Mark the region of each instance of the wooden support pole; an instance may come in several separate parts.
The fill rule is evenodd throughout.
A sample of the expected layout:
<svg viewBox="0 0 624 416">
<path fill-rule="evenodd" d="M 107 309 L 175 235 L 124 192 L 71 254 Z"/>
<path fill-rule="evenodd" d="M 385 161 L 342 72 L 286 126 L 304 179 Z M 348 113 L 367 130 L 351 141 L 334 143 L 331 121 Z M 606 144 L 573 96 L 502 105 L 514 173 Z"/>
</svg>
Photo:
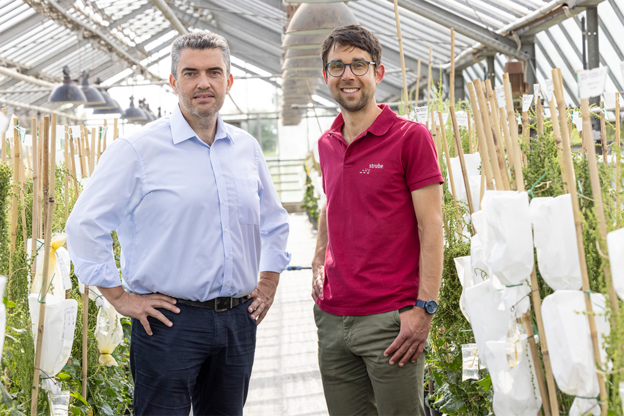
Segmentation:
<svg viewBox="0 0 624 416">
<path fill-rule="evenodd" d="M 511 140 L 513 148 L 513 154 L 514 162 L 513 160 L 514 171 L 516 178 L 517 190 L 524 189 L 524 180 L 522 166 L 522 158 L 518 142 L 518 131 L 513 104 L 511 86 L 508 73 L 503 73 L 503 82 L 505 89 L 505 94 L 508 122 L 511 135 Z M 518 184 L 521 183 L 522 187 Z"/>
<path fill-rule="evenodd" d="M 528 116 L 528 112 L 524 111 L 522 113 L 522 135 L 524 143 L 529 143 L 530 141 L 530 130 Z M 526 160 L 523 155 L 524 154 L 520 153 L 522 158 L 523 164 L 526 168 Z"/>
<path fill-rule="evenodd" d="M 587 157 L 592 191 L 594 202 L 594 209 L 597 217 L 600 236 L 598 243 L 601 251 L 605 256 L 609 257 L 608 248 L 606 243 L 607 233 L 607 225 L 605 217 L 601 186 L 596 158 L 596 153 L 593 136 L 589 106 L 589 98 L 581 99 L 581 109 L 583 120 L 583 140 L 587 142 Z M 612 275 L 611 276 L 610 262 L 606 261 L 603 264 L 603 269 L 607 286 L 609 293 L 609 299 L 614 316 L 617 317 L 619 313 L 618 297 L 613 286 Z M 606 140 L 603 141 L 603 155 L 606 164 Z M 601 123 L 604 124 L 604 119 L 601 110 Z"/>
<path fill-rule="evenodd" d="M 467 197 L 467 200 L 470 214 L 472 215 L 475 211 L 474 210 L 474 204 L 472 198 L 472 194 L 468 175 L 464 155 L 463 148 L 461 145 L 461 139 L 460 130 L 457 122 L 456 115 L 454 108 L 454 105 L 450 105 L 449 110 L 454 136 L 455 144 L 458 151 L 458 155 L 462 171 L 462 176 Z M 471 220 L 472 235 L 476 233 L 473 225 Z"/>
<path fill-rule="evenodd" d="M 511 141 L 511 137 L 509 127 L 509 123 L 507 117 L 506 107 L 500 107 L 499 109 L 500 123 L 503 133 L 509 166 L 512 171 L 515 169 L 514 160 L 514 151 L 513 146 Z M 519 188 L 517 182 L 518 178 L 517 175 L 514 178 L 513 184 L 516 190 Z M 510 177 L 510 186 L 512 185 Z"/>
<path fill-rule="evenodd" d="M 496 189 L 504 191 L 505 187 L 502 177 L 500 166 L 497 160 L 497 157 L 492 135 L 492 130 L 489 119 L 489 112 L 487 103 L 485 99 L 485 94 L 482 83 L 479 79 L 474 79 L 474 85 L 479 105 L 479 111 L 482 116 L 485 146 L 487 147 L 487 153 L 489 156 L 489 161 L 493 173 Z"/>
<path fill-rule="evenodd" d="M 97 139 L 96 128 L 92 128 L 91 135 L 90 157 L 89 162 L 89 176 L 92 176 L 95 168 L 96 155 L 97 151 L 96 142 Z"/>
<path fill-rule="evenodd" d="M 69 214 L 69 180 L 68 173 L 71 172 L 70 167 L 69 152 L 68 148 L 69 138 L 69 126 L 66 125 L 64 135 L 64 144 L 63 148 L 64 154 L 65 169 L 66 173 L 64 175 L 64 195 L 65 217 L 65 222 L 66 224 Z"/>
<path fill-rule="evenodd" d="M 451 40 L 450 61 L 451 65 L 450 70 L 449 87 L 450 101 L 450 105 L 455 105 L 455 46 L 455 33 L 453 28 L 451 28 Z"/>
<path fill-rule="evenodd" d="M 496 157 L 503 181 L 503 186 L 505 190 L 511 190 L 509 175 L 507 166 L 505 159 L 503 144 L 501 140 L 501 131 L 497 108 L 498 107 L 495 93 L 491 85 L 490 78 L 485 81 L 487 96 L 489 100 L 491 113 L 491 117 L 493 122 L 492 129 L 492 134 L 493 142 L 496 153 Z"/>
<path fill-rule="evenodd" d="M 80 134 L 77 138 L 78 146 L 78 152 L 80 164 L 81 175 L 81 179 L 83 179 L 88 176 L 86 174 L 87 170 L 85 164 L 86 164 L 85 160 L 86 152 L 85 154 L 84 142 L 87 140 L 84 140 L 85 135 L 84 133 L 84 129 L 80 129 Z"/>
<path fill-rule="evenodd" d="M 602 153 L 603 159 L 603 163 L 608 164 L 608 152 L 606 134 L 606 124 L 603 110 L 604 106 L 604 102 L 600 100 L 600 116 L 601 138 Z M 583 137 L 585 137 L 585 125 L 583 131 Z M 588 142 L 588 144 L 594 142 Z M 595 154 L 595 148 L 594 151 Z"/>
<path fill-rule="evenodd" d="M 13 256 L 16 244 L 18 220 L 18 199 L 17 195 L 19 194 L 19 164 L 16 155 L 17 154 L 15 145 L 19 142 L 18 132 L 16 128 L 18 120 L 16 118 L 12 127 L 13 133 L 13 150 L 12 154 L 13 164 L 13 192 L 11 209 L 10 228 L 10 239 L 11 243 L 10 248 L 9 273 L 9 279 L 12 279 L 13 263 Z"/>
<path fill-rule="evenodd" d="M 467 124 L 468 134 L 469 152 L 470 154 L 474 153 L 473 140 L 472 135 L 471 118 L 471 114 L 470 110 L 467 110 Z"/>
<path fill-rule="evenodd" d="M 427 107 L 429 107 L 431 98 L 432 74 L 432 68 L 431 70 L 432 62 L 432 47 L 430 44 L 429 51 L 428 70 L 427 91 Z"/>
<path fill-rule="evenodd" d="M 48 124 L 48 130 L 45 129 L 44 118 L 39 123 L 39 139 L 38 144 L 39 182 L 39 186 L 40 196 L 37 202 L 39 205 L 38 213 L 39 213 L 38 227 L 38 231 L 37 238 L 43 238 L 43 231 L 45 215 L 44 210 L 43 180 L 43 166 L 44 160 L 43 153 L 43 134 L 49 134 L 44 132 L 49 130 L 49 121 Z M 49 139 L 49 135 L 47 136 Z"/>
<path fill-rule="evenodd" d="M 430 109 L 429 112 L 429 121 L 431 124 L 430 130 L 435 144 L 438 158 L 439 160 L 442 156 L 441 152 L 442 153 L 439 135 L 437 133 L 435 119 L 435 114 L 434 109 Z"/>
<path fill-rule="evenodd" d="M 75 160 L 75 152 L 73 136 L 70 134 L 69 142 L 69 146 L 71 165 L 71 173 L 73 177 L 74 186 L 75 194 L 75 199 L 77 202 L 79 195 L 79 184 L 77 179 L 78 177 L 76 165 Z"/>
<path fill-rule="evenodd" d="M 83 308 L 83 317 L 82 340 L 82 396 L 87 400 L 87 390 L 88 356 L 88 318 L 89 296 L 89 286 L 84 284 L 84 293 L 82 294 Z"/>
<path fill-rule="evenodd" d="M 419 101 L 419 88 L 421 72 L 421 60 L 422 59 L 418 58 L 417 71 L 416 85 L 414 101 L 414 107 L 418 107 Z"/>
<path fill-rule="evenodd" d="M 1 154 L 1 163 L 6 163 L 7 155 L 7 154 L 6 131 L 2 133 Z M 3 115 L 6 115 L 6 108 L 2 108 L 1 110 Z"/>
<path fill-rule="evenodd" d="M 539 362 L 539 357 L 529 313 L 528 312 L 523 314 L 523 320 L 527 334 L 531 355 L 533 358 L 534 368 L 540 394 L 542 401 L 544 413 L 545 416 L 551 416 L 551 408 L 541 366 Z"/>
<path fill-rule="evenodd" d="M 102 143 L 103 141 L 102 150 L 102 154 L 106 149 L 107 142 L 106 144 L 107 138 L 108 129 L 107 126 L 107 120 L 104 120 L 104 126 L 102 136 Z M 99 162 L 99 157 L 98 160 Z"/>
<path fill-rule="evenodd" d="M 115 118 L 114 121 L 113 137 L 113 141 L 115 141 L 118 137 L 119 132 L 118 127 L 118 118 Z"/>
<path fill-rule="evenodd" d="M 56 128 L 56 114 L 52 114 L 52 118 L 51 141 L 48 140 L 48 131 L 49 117 L 44 117 L 44 142 L 43 146 L 46 157 L 44 158 L 43 181 L 44 186 L 43 191 L 46 209 L 44 246 L 43 287 L 39 302 L 40 307 L 39 312 L 38 329 L 36 339 L 36 349 L 33 382 L 32 387 L 33 391 L 31 403 L 31 416 L 37 416 L 37 407 L 39 388 L 40 369 L 46 307 L 46 295 L 50 285 L 51 277 L 49 271 L 50 249 L 51 244 L 53 215 L 54 210 L 55 180 Z M 47 151 L 49 145 L 51 152 Z M 47 171 L 49 166 L 50 172 Z"/>
<path fill-rule="evenodd" d="M 33 196 L 32 219 L 32 234 L 31 247 L 32 271 L 33 281 L 36 271 L 36 261 L 34 261 L 37 250 L 37 244 L 36 239 L 39 226 L 38 223 L 40 217 L 38 199 L 39 201 L 39 177 L 40 173 L 38 161 L 38 150 L 37 121 L 36 117 L 32 117 L 32 136 L 33 162 Z"/>
<path fill-rule="evenodd" d="M 538 137 L 543 135 L 544 133 L 543 122 L 543 112 L 541 100 L 540 96 L 537 93 L 537 91 L 534 91 L 535 95 L 536 105 L 537 130 Z"/>
<path fill-rule="evenodd" d="M 601 362 L 600 353 L 600 345 L 598 339 L 595 318 L 593 310 L 593 305 L 589 293 L 590 289 L 584 244 L 581 215 L 578 200 L 577 188 L 570 143 L 570 138 L 568 131 L 566 112 L 566 105 L 563 92 L 563 83 L 560 68 L 552 69 L 555 96 L 558 105 L 560 124 L 562 136 L 564 159 L 566 170 L 568 186 L 571 195 L 576 232 L 577 242 L 582 278 L 582 289 L 584 293 L 586 308 L 586 314 L 589 324 L 594 357 L 594 360 L 596 364 Z M 606 416 L 608 411 L 608 400 L 605 382 L 603 377 L 597 374 L 602 405 L 602 416 Z"/>
<path fill-rule="evenodd" d="M 406 114 L 410 114 L 409 113 L 410 104 L 408 96 L 408 88 L 407 83 L 406 68 L 404 59 L 403 44 L 400 25 L 399 11 L 398 4 L 397 0 L 394 0 L 394 8 L 399 48 L 400 60 L 402 72 L 403 84 L 403 99 L 405 106 Z"/>
<path fill-rule="evenodd" d="M 620 127 L 620 111 L 619 94 L 617 91 L 615 94 L 615 140 L 617 148 L 616 157 L 616 203 L 616 218 L 619 229 L 621 226 L 621 202 L 620 198 L 621 184 L 621 150 Z"/>
<path fill-rule="evenodd" d="M 442 112 L 438 112 L 438 114 L 440 125 L 440 132 L 444 148 L 445 158 L 446 158 L 447 170 L 453 199 L 455 207 L 458 207 L 457 200 L 458 202 L 457 196 L 454 178 L 451 163 L 451 161 L 448 144 L 446 138 Z M 463 228 L 462 221 L 462 217 L 459 211 L 457 211 L 458 227 L 458 233 L 461 237 Z"/>
<path fill-rule="evenodd" d="M 26 217 L 25 190 L 26 178 L 24 161 L 23 156 L 21 138 L 18 141 L 17 151 L 19 164 L 20 182 L 19 186 L 20 190 L 21 215 L 22 223 L 22 234 L 24 247 L 24 251 L 27 252 L 27 245 L 28 233 L 27 228 Z"/>
<path fill-rule="evenodd" d="M 479 106 L 475 90 L 472 82 L 468 82 L 467 85 L 471 100 L 471 104 L 474 115 L 477 136 L 479 144 L 479 151 L 481 158 L 481 168 L 482 172 L 485 172 L 485 179 L 488 190 L 494 190 L 492 168 L 488 157 L 487 146 L 485 143 L 485 134 L 483 131 L 482 117 L 478 106 Z"/>
<path fill-rule="evenodd" d="M 563 148 L 560 128 L 558 118 L 558 112 L 555 100 L 554 93 L 549 102 L 549 106 L 551 114 L 553 134 L 557 149 L 558 157 L 564 182 L 563 184 L 564 192 L 568 192 L 566 179 L 565 164 L 563 154 Z"/>
</svg>

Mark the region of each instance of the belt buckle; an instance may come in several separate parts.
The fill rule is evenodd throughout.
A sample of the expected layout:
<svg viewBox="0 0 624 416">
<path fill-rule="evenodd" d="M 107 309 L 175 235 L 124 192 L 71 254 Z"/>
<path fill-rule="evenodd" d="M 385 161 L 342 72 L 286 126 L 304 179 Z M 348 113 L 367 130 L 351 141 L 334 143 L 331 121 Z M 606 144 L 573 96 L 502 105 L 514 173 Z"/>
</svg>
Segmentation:
<svg viewBox="0 0 624 416">
<path fill-rule="evenodd" d="M 233 301 L 231 297 L 227 298 L 218 297 L 217 299 L 216 297 L 215 307 L 215 311 L 218 312 L 223 312 L 227 310 L 232 308 L 232 305 Z M 229 305 L 227 301 L 227 300 L 229 299 Z"/>
</svg>

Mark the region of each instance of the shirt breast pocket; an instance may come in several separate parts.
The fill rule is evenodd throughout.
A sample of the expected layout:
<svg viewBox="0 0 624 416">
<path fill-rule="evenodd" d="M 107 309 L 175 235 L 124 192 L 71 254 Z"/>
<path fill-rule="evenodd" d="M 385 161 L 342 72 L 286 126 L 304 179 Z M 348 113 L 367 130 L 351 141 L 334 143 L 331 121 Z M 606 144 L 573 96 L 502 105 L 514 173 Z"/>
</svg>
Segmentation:
<svg viewBox="0 0 624 416">
<path fill-rule="evenodd" d="M 238 212 L 239 222 L 243 224 L 259 225 L 260 219 L 260 199 L 258 191 L 258 179 L 238 178 L 234 178 L 238 197 Z"/>
</svg>

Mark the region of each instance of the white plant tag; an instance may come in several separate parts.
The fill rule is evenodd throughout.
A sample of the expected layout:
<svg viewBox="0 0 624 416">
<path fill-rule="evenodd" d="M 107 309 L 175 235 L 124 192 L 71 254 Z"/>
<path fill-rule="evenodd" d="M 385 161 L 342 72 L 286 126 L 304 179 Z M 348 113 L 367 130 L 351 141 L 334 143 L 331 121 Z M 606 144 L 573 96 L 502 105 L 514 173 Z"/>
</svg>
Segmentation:
<svg viewBox="0 0 624 416">
<path fill-rule="evenodd" d="M 415 110 L 417 122 L 422 123 L 427 123 L 429 114 L 427 105 L 422 107 L 416 107 Z"/>
<path fill-rule="evenodd" d="M 615 92 L 604 91 L 604 104 L 606 109 L 615 109 L 616 100 L 615 97 Z"/>
<path fill-rule="evenodd" d="M 477 344 L 464 344 L 461 346 L 462 350 L 462 381 L 470 379 L 479 380 L 479 360 L 477 352 Z"/>
<path fill-rule="evenodd" d="M 538 83 L 533 85 L 534 89 L 534 92 L 536 99 L 540 99 L 542 96 L 541 90 L 540 88 L 540 84 Z"/>
<path fill-rule="evenodd" d="M 499 87 L 495 87 L 497 102 L 499 108 L 506 108 L 505 86 L 497 86 Z"/>
<path fill-rule="evenodd" d="M 446 125 L 448 118 L 449 114 L 447 113 L 442 113 L 442 116 L 444 125 Z M 436 113 L 436 118 L 435 116 L 436 121 L 436 125 L 439 126 L 439 118 Z"/>
<path fill-rule="evenodd" d="M 459 111 L 457 112 L 456 113 L 456 118 L 458 126 L 462 127 L 462 126 L 467 128 L 468 126 L 468 120 L 467 113 L 464 111 Z"/>
<path fill-rule="evenodd" d="M 576 111 L 576 109 L 573 114 L 573 118 L 572 121 L 576 126 L 577 130 L 580 132 L 582 132 L 583 126 L 583 122 L 582 117 L 580 111 Z"/>
<path fill-rule="evenodd" d="M 64 311 L 63 332 L 63 339 L 73 340 L 75 328 L 77 312 L 77 302 L 66 302 Z"/>
<path fill-rule="evenodd" d="M 533 99 L 533 94 L 527 94 L 522 96 L 522 112 L 526 112 L 530 109 Z"/>
<path fill-rule="evenodd" d="M 62 248 L 57 249 L 55 254 L 57 261 L 58 268 L 60 271 L 61 277 L 63 282 L 64 290 L 68 290 L 72 289 L 72 285 L 70 277 L 70 261 L 69 254 L 66 249 Z"/>
<path fill-rule="evenodd" d="M 607 67 L 601 67 L 583 71 L 577 73 L 579 92 L 579 98 L 584 99 L 601 95 L 604 91 L 606 81 Z"/>
<path fill-rule="evenodd" d="M 11 119 L 8 117 L 4 114 L 0 112 L 0 134 L 6 133 L 9 127 Z"/>
</svg>

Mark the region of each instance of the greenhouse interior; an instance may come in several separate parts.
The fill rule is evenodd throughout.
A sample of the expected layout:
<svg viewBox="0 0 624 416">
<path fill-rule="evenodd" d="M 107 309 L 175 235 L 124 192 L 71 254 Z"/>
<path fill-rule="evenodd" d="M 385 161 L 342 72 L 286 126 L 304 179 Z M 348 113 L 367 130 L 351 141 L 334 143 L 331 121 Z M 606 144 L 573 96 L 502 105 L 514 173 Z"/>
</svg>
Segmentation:
<svg viewBox="0 0 624 416">
<path fill-rule="evenodd" d="M 624 192 L 621 124 L 624 83 L 624 0 L 0 0 L 0 294 L 0 415 L 278 415 L 624 416 Z"/>
</svg>

